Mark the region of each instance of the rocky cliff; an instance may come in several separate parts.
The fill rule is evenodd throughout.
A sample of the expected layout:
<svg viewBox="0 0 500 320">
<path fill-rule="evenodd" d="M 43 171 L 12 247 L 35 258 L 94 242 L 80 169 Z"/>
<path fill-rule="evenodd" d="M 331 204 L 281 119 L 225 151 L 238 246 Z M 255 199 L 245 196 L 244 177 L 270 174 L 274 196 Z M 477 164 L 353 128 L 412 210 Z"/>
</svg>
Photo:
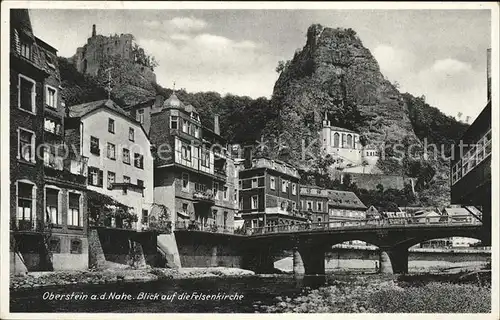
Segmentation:
<svg viewBox="0 0 500 320">
<path fill-rule="evenodd" d="M 362 134 L 365 143 L 378 147 L 385 142 L 388 146 L 397 143 L 419 143 L 408 115 L 408 109 L 401 94 L 381 73 L 377 62 L 368 49 L 364 47 L 360 39 L 352 29 L 326 28 L 318 24 L 310 26 L 307 32 L 307 41 L 302 50 L 296 52 L 292 60 L 286 63 L 274 87 L 272 105 L 279 110 L 280 115 L 276 122 L 269 127 L 267 131 L 279 130 L 292 134 L 290 157 L 296 161 L 300 153 L 300 137 L 310 141 L 318 137 L 317 133 L 321 126 L 325 113 L 334 125 L 358 131 Z"/>
</svg>

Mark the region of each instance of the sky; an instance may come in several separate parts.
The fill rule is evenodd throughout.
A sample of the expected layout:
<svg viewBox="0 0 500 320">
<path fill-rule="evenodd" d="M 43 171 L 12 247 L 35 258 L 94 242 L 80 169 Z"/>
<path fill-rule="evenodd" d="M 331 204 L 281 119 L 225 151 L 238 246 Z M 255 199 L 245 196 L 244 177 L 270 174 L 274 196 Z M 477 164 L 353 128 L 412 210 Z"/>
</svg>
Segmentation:
<svg viewBox="0 0 500 320">
<path fill-rule="evenodd" d="M 245 95 L 255 98 L 261 96 L 270 97 L 278 75 L 275 70 L 279 60 L 291 60 L 295 51 L 305 45 L 307 28 L 314 23 L 319 23 L 326 27 L 341 27 L 354 29 L 364 44 L 376 58 L 384 75 L 392 82 L 397 82 L 401 92 L 408 92 L 416 96 L 424 95 L 429 104 L 452 116 L 462 113 L 462 119 L 470 115 L 470 123 L 486 105 L 486 49 L 491 47 L 490 10 L 251 10 L 99 10 L 31 9 L 30 14 L 35 35 L 57 48 L 60 56 L 69 57 L 75 53 L 77 47 L 83 46 L 91 35 L 92 24 L 96 24 L 98 34 L 131 33 L 146 52 L 153 55 L 160 64 L 155 70 L 158 84 L 171 89 L 175 80 L 176 88 L 185 88 L 188 92 L 208 91 Z"/>
</svg>

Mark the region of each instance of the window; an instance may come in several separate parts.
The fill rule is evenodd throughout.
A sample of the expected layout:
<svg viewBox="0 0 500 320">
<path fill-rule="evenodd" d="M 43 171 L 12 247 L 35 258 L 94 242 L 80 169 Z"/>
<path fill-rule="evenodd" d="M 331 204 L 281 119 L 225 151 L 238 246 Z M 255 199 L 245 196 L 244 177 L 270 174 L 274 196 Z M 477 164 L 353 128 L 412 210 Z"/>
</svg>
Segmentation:
<svg viewBox="0 0 500 320">
<path fill-rule="evenodd" d="M 181 149 L 181 153 L 182 159 L 187 161 L 191 161 L 191 146 L 184 144 L 182 144 Z"/>
<path fill-rule="evenodd" d="M 60 245 L 60 239 L 57 237 L 52 237 L 49 242 L 49 248 L 50 252 L 55 253 L 59 253 L 61 252 Z"/>
<path fill-rule="evenodd" d="M 292 202 L 292 210 L 296 210 L 297 208 L 297 203 L 296 202 Z"/>
<path fill-rule="evenodd" d="M 185 191 L 189 191 L 189 174 L 187 173 L 182 173 L 182 189 Z"/>
<path fill-rule="evenodd" d="M 235 188 L 234 191 L 233 196 L 233 200 L 235 204 L 237 201 L 238 189 Z"/>
<path fill-rule="evenodd" d="M 322 212 L 323 210 L 322 206 L 322 202 L 317 202 L 317 211 Z"/>
<path fill-rule="evenodd" d="M 148 210 L 143 209 L 142 212 L 142 224 L 148 224 Z"/>
<path fill-rule="evenodd" d="M 124 148 L 123 148 L 122 152 L 123 162 L 127 164 L 130 164 L 130 151 L 128 149 Z"/>
<path fill-rule="evenodd" d="M 88 184 L 92 186 L 102 187 L 103 185 L 103 171 L 98 169 L 98 168 L 93 167 L 89 167 L 88 170 Z"/>
<path fill-rule="evenodd" d="M 258 196 L 254 195 L 256 196 L 252 196 L 251 199 L 251 209 L 257 209 L 258 207 Z"/>
<path fill-rule="evenodd" d="M 78 239 L 72 239 L 71 242 L 71 246 L 70 253 L 73 254 L 81 254 L 82 252 L 82 244 L 80 240 Z"/>
<path fill-rule="evenodd" d="M 137 179 L 137 187 L 138 185 L 141 189 L 142 197 L 144 197 L 144 181 L 139 179 Z"/>
<path fill-rule="evenodd" d="M 113 182 L 114 184 L 116 180 L 116 176 L 114 172 L 108 171 L 107 178 L 107 187 L 108 189 L 112 189 L 113 185 Z"/>
<path fill-rule="evenodd" d="M 114 144 L 108 142 L 107 147 L 107 157 L 112 160 L 114 160 L 116 159 L 115 146 Z"/>
<path fill-rule="evenodd" d="M 239 201 L 239 210 L 243 210 L 243 198 L 240 198 Z"/>
<path fill-rule="evenodd" d="M 197 138 L 201 137 L 200 136 L 200 128 L 198 126 L 194 126 L 194 136 Z"/>
<path fill-rule="evenodd" d="M 55 189 L 47 188 L 45 190 L 45 197 L 46 213 L 48 220 L 49 221 L 53 224 L 58 225 L 62 225 L 62 219 L 61 212 L 59 212 L 59 190 Z"/>
<path fill-rule="evenodd" d="M 83 217 L 80 212 L 80 194 L 69 192 L 68 207 L 68 225 L 78 226 L 82 227 L 83 225 Z"/>
<path fill-rule="evenodd" d="M 23 110 L 28 112 L 35 113 L 36 109 L 36 104 L 35 100 L 36 94 L 36 82 L 29 78 L 19 74 L 18 93 L 18 107 Z"/>
<path fill-rule="evenodd" d="M 144 167 L 144 160 L 142 155 L 138 153 L 135 153 L 134 156 L 134 166 L 138 168 L 143 169 Z"/>
<path fill-rule="evenodd" d="M 57 91 L 55 88 L 48 86 L 46 86 L 46 104 L 48 107 L 56 109 L 57 107 Z"/>
<path fill-rule="evenodd" d="M 182 206 L 182 212 L 186 214 L 187 214 L 188 210 L 188 205 L 187 203 L 183 203 Z"/>
<path fill-rule="evenodd" d="M 275 179 L 275 177 L 270 177 L 270 189 L 275 190 L 276 186 Z"/>
<path fill-rule="evenodd" d="M 109 118 L 108 121 L 108 132 L 113 133 L 115 133 L 115 121 L 113 119 Z"/>
<path fill-rule="evenodd" d="M 47 118 L 45 118 L 44 121 L 44 130 L 48 132 L 55 133 L 53 134 L 61 135 L 61 124 L 56 122 L 55 120 Z"/>
<path fill-rule="evenodd" d="M 19 151 L 18 149 L 19 158 L 30 162 L 35 162 L 35 136 L 33 132 L 20 128 L 19 129 Z"/>
<path fill-rule="evenodd" d="M 205 167 L 209 167 L 210 159 L 210 152 L 205 150 L 202 150 L 201 153 L 201 165 Z"/>
<path fill-rule="evenodd" d="M 253 178 L 252 181 L 252 188 L 254 188 L 258 187 L 258 180 L 257 178 Z"/>
<path fill-rule="evenodd" d="M 30 221 L 34 219 L 34 214 L 32 211 L 33 205 L 32 207 L 33 201 L 33 185 L 26 183 L 18 182 L 17 199 L 17 220 L 23 220 Z"/>
<path fill-rule="evenodd" d="M 295 195 L 297 194 L 297 187 L 295 183 L 293 183 L 292 186 L 292 194 Z"/>
<path fill-rule="evenodd" d="M 213 194 L 215 198 L 215 199 L 219 199 L 219 184 L 216 182 L 214 182 L 213 185 Z"/>
<path fill-rule="evenodd" d="M 223 213 L 223 224 L 225 230 L 227 226 L 228 213 L 229 212 L 225 211 Z"/>
<path fill-rule="evenodd" d="M 134 141 L 135 137 L 134 138 L 135 134 L 134 130 L 133 128 L 129 128 L 129 139 L 130 141 Z"/>
<path fill-rule="evenodd" d="M 313 207 L 312 209 L 312 201 L 307 201 L 307 209 L 308 211 L 312 211 Z"/>
<path fill-rule="evenodd" d="M 228 200 L 228 188 L 229 187 L 225 186 L 223 188 L 223 198 L 224 200 Z"/>
<path fill-rule="evenodd" d="M 123 178 L 123 183 L 128 184 L 130 184 L 131 181 L 129 176 L 124 175 Z"/>
<path fill-rule="evenodd" d="M 24 57 L 31 60 L 31 54 L 32 52 L 31 47 L 32 47 L 31 43 L 21 40 L 20 43 L 20 55 Z"/>
<path fill-rule="evenodd" d="M 282 182 L 282 192 L 287 192 L 288 190 L 287 191 L 288 187 L 287 189 L 288 185 L 288 181 L 284 180 Z"/>
<path fill-rule="evenodd" d="M 137 109 L 136 119 L 139 123 L 144 124 L 144 109 L 139 109 L 138 111 Z"/>
<path fill-rule="evenodd" d="M 173 129 L 178 129 L 178 116 L 170 116 L 170 128 Z"/>
<path fill-rule="evenodd" d="M 96 155 L 100 155 L 99 140 L 99 139 L 93 136 L 91 136 L 90 139 L 90 151 L 91 153 Z"/>
<path fill-rule="evenodd" d="M 183 119 L 182 124 L 182 131 L 186 133 L 189 133 L 189 122 L 187 120 Z"/>
</svg>

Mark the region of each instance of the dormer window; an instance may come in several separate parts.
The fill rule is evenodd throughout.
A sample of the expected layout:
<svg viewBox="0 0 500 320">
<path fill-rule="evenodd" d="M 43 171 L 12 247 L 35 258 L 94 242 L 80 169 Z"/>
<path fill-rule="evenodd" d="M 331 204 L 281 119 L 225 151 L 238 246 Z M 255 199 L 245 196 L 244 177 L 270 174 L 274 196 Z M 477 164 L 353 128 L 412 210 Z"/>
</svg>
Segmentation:
<svg viewBox="0 0 500 320">
<path fill-rule="evenodd" d="M 22 39 L 20 39 L 20 55 L 30 60 L 31 60 L 32 52 L 32 44 Z"/>
<path fill-rule="evenodd" d="M 195 119 L 196 121 L 200 121 L 198 113 L 194 112 L 191 112 L 191 118 Z"/>
</svg>

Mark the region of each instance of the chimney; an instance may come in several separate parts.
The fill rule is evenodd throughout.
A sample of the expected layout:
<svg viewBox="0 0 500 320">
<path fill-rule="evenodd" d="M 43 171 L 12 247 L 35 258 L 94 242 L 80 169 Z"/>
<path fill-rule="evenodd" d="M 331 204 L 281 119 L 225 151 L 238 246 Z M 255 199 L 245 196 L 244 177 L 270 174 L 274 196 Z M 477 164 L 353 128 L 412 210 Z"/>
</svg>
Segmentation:
<svg viewBox="0 0 500 320">
<path fill-rule="evenodd" d="M 248 169 L 252 167 L 253 153 L 253 147 L 251 146 L 245 146 L 244 149 L 244 165 L 245 169 Z"/>
<path fill-rule="evenodd" d="M 488 49 L 487 50 L 487 98 L 489 102 L 491 99 L 491 48 L 490 48 Z"/>
<path fill-rule="evenodd" d="M 96 26 L 97 25 L 93 24 L 92 29 L 92 37 L 95 37 L 96 35 Z"/>
<path fill-rule="evenodd" d="M 218 135 L 220 135 L 220 128 L 219 119 L 219 115 L 214 115 L 214 132 Z"/>
</svg>

